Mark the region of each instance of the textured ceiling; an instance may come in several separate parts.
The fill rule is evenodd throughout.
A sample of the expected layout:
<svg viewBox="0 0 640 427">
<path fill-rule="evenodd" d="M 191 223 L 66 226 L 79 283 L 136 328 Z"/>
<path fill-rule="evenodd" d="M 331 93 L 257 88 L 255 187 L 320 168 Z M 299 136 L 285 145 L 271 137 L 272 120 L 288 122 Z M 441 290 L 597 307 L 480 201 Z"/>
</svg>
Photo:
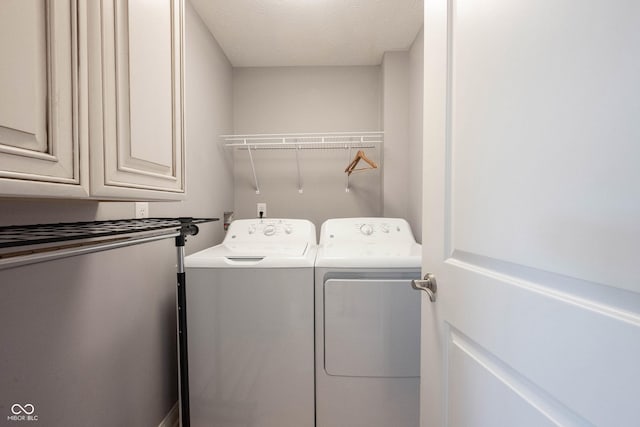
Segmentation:
<svg viewBox="0 0 640 427">
<path fill-rule="evenodd" d="M 360 65 L 380 65 L 384 51 L 408 49 L 423 23 L 423 0 L 191 0 L 193 5 L 223 49 L 233 66 L 239 67 L 256 66 Z"/>
</svg>

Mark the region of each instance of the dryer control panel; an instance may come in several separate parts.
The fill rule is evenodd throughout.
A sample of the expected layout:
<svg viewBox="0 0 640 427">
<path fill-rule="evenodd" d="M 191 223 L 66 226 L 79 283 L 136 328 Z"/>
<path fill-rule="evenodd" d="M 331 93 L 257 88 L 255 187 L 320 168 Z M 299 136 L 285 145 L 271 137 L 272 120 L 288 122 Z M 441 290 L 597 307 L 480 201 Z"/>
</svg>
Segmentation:
<svg viewBox="0 0 640 427">
<path fill-rule="evenodd" d="M 397 268 L 408 269 L 418 272 L 416 277 L 419 277 L 422 248 L 415 240 L 408 222 L 400 218 L 363 217 L 361 218 L 350 218 L 332 219 L 325 221 L 321 229 L 319 246 L 315 266 L 321 268 L 340 268 L 393 269 Z"/>
<path fill-rule="evenodd" d="M 387 218 L 369 217 L 367 218 L 353 218 L 331 219 L 326 221 L 322 227 L 320 239 L 320 243 L 328 243 L 338 241 L 359 241 L 375 243 L 416 243 L 409 225 L 406 220 L 399 218 Z"/>
</svg>

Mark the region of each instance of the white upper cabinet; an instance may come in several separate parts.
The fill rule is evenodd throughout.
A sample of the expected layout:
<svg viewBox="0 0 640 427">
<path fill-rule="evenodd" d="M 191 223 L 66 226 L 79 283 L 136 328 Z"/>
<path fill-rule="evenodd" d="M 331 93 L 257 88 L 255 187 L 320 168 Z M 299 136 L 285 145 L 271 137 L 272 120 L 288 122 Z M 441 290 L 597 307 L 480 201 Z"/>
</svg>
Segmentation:
<svg viewBox="0 0 640 427">
<path fill-rule="evenodd" d="M 41 0 L 1 0 L 0 5 L 0 194 L 7 196 L 48 197 L 85 197 L 89 195 L 85 177 L 86 151 L 81 147 L 80 138 L 78 94 L 77 17 L 76 0 L 47 1 Z"/>
<path fill-rule="evenodd" d="M 112 199 L 134 198 L 139 199 L 182 199 L 184 195 L 183 94 L 184 0 L 105 0 L 88 2 L 89 114 L 89 126 L 91 193 L 94 197 Z"/>
<path fill-rule="evenodd" d="M 0 196 L 112 199 L 180 200 L 184 197 L 183 80 L 184 0 L 0 0 Z"/>
</svg>

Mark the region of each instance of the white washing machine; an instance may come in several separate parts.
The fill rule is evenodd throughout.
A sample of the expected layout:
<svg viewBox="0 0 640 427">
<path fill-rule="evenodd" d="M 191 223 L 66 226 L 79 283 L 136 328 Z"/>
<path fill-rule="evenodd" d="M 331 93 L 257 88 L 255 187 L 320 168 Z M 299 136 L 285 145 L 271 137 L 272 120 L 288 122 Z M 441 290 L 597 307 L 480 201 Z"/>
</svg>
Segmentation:
<svg viewBox="0 0 640 427">
<path fill-rule="evenodd" d="M 313 304 L 314 262 L 317 248 L 315 226 L 307 220 L 285 219 L 235 220 L 230 226 L 223 243 L 186 257 L 185 262 L 187 281 L 186 287 L 190 410 L 191 426 L 253 427 L 314 426 L 314 333 Z"/>
<path fill-rule="evenodd" d="M 420 326 L 420 298 L 411 287 L 411 279 L 420 279 L 421 261 L 421 245 L 416 243 L 408 223 L 404 219 L 382 218 L 329 219 L 322 225 L 315 272 L 316 350 L 316 427 L 415 427 L 419 426 Z"/>
</svg>

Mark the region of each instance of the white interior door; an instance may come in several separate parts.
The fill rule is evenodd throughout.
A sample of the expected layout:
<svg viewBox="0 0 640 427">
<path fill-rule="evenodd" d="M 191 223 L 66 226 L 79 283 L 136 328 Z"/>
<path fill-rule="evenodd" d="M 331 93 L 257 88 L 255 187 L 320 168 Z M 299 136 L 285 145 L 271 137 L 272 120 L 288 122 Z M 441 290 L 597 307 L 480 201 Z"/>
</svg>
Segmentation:
<svg viewBox="0 0 640 427">
<path fill-rule="evenodd" d="M 438 283 L 436 303 L 422 295 L 421 426 L 521 427 L 526 426 L 639 426 L 640 422 L 640 36 L 640 3 L 634 0 L 608 1 L 470 0 L 425 0 L 425 54 L 423 272 L 434 272 Z"/>
</svg>

